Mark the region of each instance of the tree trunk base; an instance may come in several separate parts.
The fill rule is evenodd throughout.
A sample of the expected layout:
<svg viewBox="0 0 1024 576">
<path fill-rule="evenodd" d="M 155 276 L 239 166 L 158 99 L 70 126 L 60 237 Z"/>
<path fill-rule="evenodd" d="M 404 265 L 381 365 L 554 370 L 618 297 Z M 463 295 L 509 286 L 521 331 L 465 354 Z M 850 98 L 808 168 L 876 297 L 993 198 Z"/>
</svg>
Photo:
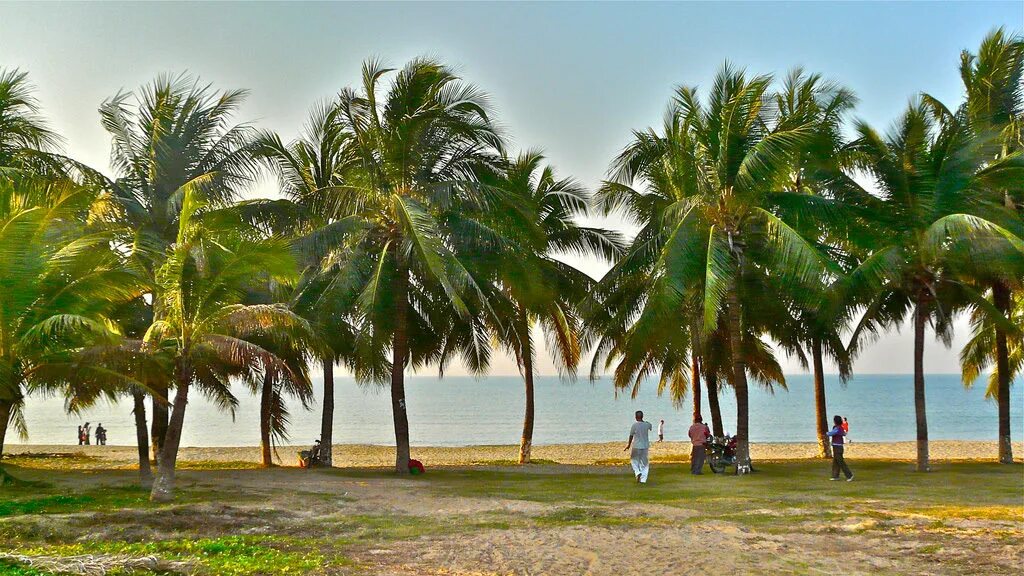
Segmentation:
<svg viewBox="0 0 1024 576">
<path fill-rule="evenodd" d="M 519 464 L 529 464 L 531 461 L 531 453 L 532 443 L 526 439 L 522 439 L 521 442 L 519 460 Z"/>
<path fill-rule="evenodd" d="M 1007 436 L 1000 439 L 999 454 L 999 463 L 1004 464 L 1012 464 L 1014 463 L 1012 451 L 1012 442 L 1010 437 Z"/>
<path fill-rule="evenodd" d="M 154 502 L 166 503 L 174 501 L 174 479 L 169 477 L 166 473 L 158 473 L 154 480 L 150 496 L 150 500 Z"/>
</svg>

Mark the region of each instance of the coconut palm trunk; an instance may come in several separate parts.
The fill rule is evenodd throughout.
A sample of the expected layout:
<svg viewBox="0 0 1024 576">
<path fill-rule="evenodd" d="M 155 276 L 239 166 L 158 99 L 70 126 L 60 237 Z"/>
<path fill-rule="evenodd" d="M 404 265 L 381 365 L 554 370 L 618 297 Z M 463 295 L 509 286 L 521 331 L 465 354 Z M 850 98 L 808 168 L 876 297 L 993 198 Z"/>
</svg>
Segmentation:
<svg viewBox="0 0 1024 576">
<path fill-rule="evenodd" d="M 151 436 L 153 460 L 159 463 L 168 425 L 169 414 L 167 401 L 169 398 L 169 388 L 166 386 L 155 386 L 152 398 L 152 413 Z"/>
<path fill-rule="evenodd" d="M 924 371 L 923 362 L 925 333 L 927 314 L 922 298 L 915 304 L 914 321 L 914 392 L 916 423 L 917 449 L 917 458 L 916 471 L 925 472 L 929 470 L 928 430 L 926 412 Z"/>
<path fill-rule="evenodd" d="M 149 440 L 145 408 L 145 396 L 143 392 L 138 390 L 132 390 L 133 404 L 133 412 L 136 430 L 138 454 L 139 472 L 140 484 L 144 487 L 150 487 L 153 481 L 153 477 L 150 463 L 149 446 Z"/>
<path fill-rule="evenodd" d="M 735 287 L 729 292 L 728 316 L 733 362 L 733 385 L 736 393 L 737 409 L 737 425 L 736 468 L 737 474 L 743 474 L 751 472 L 751 463 L 749 445 L 749 403 L 745 361 L 742 352 L 742 328 L 738 294 Z"/>
<path fill-rule="evenodd" d="M 188 400 L 188 395 L 191 377 L 189 368 L 180 362 L 176 369 L 177 383 L 174 401 L 157 465 L 157 473 L 154 480 L 150 497 L 152 501 L 165 502 L 173 500 L 174 496 L 176 460 L 184 421 L 184 415 Z"/>
<path fill-rule="evenodd" d="M 271 415 L 273 395 L 273 380 L 271 374 L 265 374 L 261 390 L 260 416 L 261 464 L 264 468 L 273 466 L 272 455 L 272 449 L 270 440 L 271 424 Z"/>
<path fill-rule="evenodd" d="M 400 263 L 396 268 L 395 277 L 393 281 L 394 315 L 395 326 L 392 345 L 391 394 L 394 425 L 396 441 L 396 456 L 395 471 L 399 474 L 409 474 L 410 444 L 410 437 L 406 403 L 404 372 L 409 349 L 408 344 L 408 273 Z M 397 261 L 399 257 L 398 250 L 393 250 L 393 256 Z"/>
<path fill-rule="evenodd" d="M 324 380 L 323 389 L 323 406 L 321 426 L 321 444 L 322 448 L 321 463 L 329 467 L 333 465 L 332 459 L 333 443 L 334 391 L 334 358 L 324 358 L 322 363 Z"/>
<path fill-rule="evenodd" d="M 814 395 L 815 399 L 816 421 L 816 430 L 819 448 L 818 453 L 818 458 L 831 458 L 831 444 L 827 433 L 829 429 L 826 404 L 826 396 L 824 378 L 822 344 L 820 338 L 813 338 L 812 343 Z"/>
<path fill-rule="evenodd" d="M 693 409 L 693 421 L 695 422 L 702 417 L 700 371 L 700 357 L 693 353 L 691 360 L 691 386 Z"/>
<path fill-rule="evenodd" d="M 998 426 L 999 462 L 1005 464 L 1013 464 L 1011 433 L 1010 407 L 1010 386 L 1011 374 L 1009 360 L 1009 351 L 1006 331 L 1001 327 L 997 325 L 995 329 L 996 341 L 996 359 Z M 1008 286 L 1002 282 L 996 282 L 993 286 L 993 295 L 994 305 L 1005 318 L 1009 316 L 1011 301 L 1011 292 Z"/>
<path fill-rule="evenodd" d="M 5 439 L 11 417 L 13 410 L 13 402 L 9 401 L 0 401 L 0 458 L 2 458 L 4 453 L 4 447 Z"/>
<path fill-rule="evenodd" d="M 523 367 L 526 397 L 523 429 L 520 447 L 519 464 L 526 464 L 531 462 L 531 456 L 532 440 L 534 428 L 535 409 L 534 390 L 534 377 L 532 359 L 532 354 L 528 351 L 523 357 Z"/>
<path fill-rule="evenodd" d="M 717 380 L 717 375 L 711 373 L 706 375 L 709 408 L 711 420 L 712 431 L 715 436 L 724 436 L 724 430 L 719 399 L 719 388 Z"/>
</svg>

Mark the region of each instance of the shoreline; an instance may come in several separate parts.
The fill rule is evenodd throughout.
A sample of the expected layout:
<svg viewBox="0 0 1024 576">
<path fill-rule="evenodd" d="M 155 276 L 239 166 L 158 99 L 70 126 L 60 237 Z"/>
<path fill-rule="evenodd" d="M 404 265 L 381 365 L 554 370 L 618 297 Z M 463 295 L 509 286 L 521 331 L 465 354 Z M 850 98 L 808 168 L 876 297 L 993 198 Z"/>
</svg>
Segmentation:
<svg viewBox="0 0 1024 576">
<path fill-rule="evenodd" d="M 132 445 L 87 446 L 43 444 L 13 444 L 5 446 L 5 459 L 26 460 L 28 455 L 51 454 L 67 455 L 76 467 L 131 467 L 137 462 L 137 447 Z M 428 466 L 470 466 L 515 464 L 518 460 L 519 445 L 481 445 L 457 447 L 412 447 L 412 456 Z M 624 442 L 534 445 L 531 459 L 542 464 L 585 465 L 611 465 L 625 463 L 628 456 L 623 450 Z M 332 447 L 335 467 L 388 467 L 394 464 L 394 446 L 346 444 L 337 444 Z M 996 460 L 998 456 L 997 443 L 993 441 L 934 440 L 929 443 L 930 455 L 932 461 L 981 460 Z M 257 446 L 231 447 L 181 447 L 178 462 L 246 463 L 259 464 L 261 449 Z M 862 459 L 900 461 L 913 461 L 916 457 L 916 443 L 912 441 L 900 442 L 855 442 L 847 446 L 846 457 L 851 460 Z M 817 458 L 817 443 L 756 443 L 751 445 L 751 455 L 756 460 L 805 460 Z M 690 449 L 689 442 L 652 442 L 651 458 L 654 463 L 688 461 Z M 286 445 L 276 447 L 275 463 L 287 466 L 297 465 L 297 451 L 307 449 L 307 445 Z M 1024 455 L 1024 442 L 1013 442 L 1013 450 L 1017 461 Z"/>
</svg>

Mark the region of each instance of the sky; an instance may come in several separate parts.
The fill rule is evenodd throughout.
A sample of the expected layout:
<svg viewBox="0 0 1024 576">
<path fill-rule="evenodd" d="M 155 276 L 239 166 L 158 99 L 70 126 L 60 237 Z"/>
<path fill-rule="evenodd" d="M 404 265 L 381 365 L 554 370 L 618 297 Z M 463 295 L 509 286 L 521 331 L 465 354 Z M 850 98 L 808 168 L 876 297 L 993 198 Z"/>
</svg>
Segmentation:
<svg viewBox="0 0 1024 576">
<path fill-rule="evenodd" d="M 962 94 L 957 68 L 961 49 L 975 50 L 985 34 L 999 25 L 1019 33 L 1024 27 L 1024 1 L 998 2 L 514 3 L 85 3 L 0 3 L 0 66 L 27 70 L 50 125 L 64 136 L 66 153 L 108 173 L 109 139 L 98 122 L 97 106 L 119 91 L 136 89 L 161 73 L 188 72 L 219 88 L 247 88 L 252 90 L 237 119 L 277 131 L 286 140 L 295 136 L 315 103 L 358 81 L 361 62 L 372 56 L 397 66 L 418 55 L 434 56 L 455 67 L 461 76 L 489 93 L 512 149 L 541 148 L 558 171 L 593 188 L 604 176 L 610 160 L 628 143 L 631 131 L 658 125 L 676 85 L 707 86 L 725 60 L 754 72 L 782 74 L 798 65 L 836 80 L 855 91 L 860 99 L 855 115 L 882 129 L 889 126 L 913 96 L 925 91 L 953 107 Z M 912 373 L 912 338 L 909 328 L 883 337 L 863 352 L 854 368 L 861 373 Z M 926 347 L 926 372 L 958 372 L 957 353 L 967 337 L 967 322 L 961 321 L 951 350 L 930 339 Z M 491 373 L 516 374 L 514 361 L 496 357 Z M 606 267 L 594 261 L 573 261 L 597 277 Z M 272 183 L 266 181 L 252 191 L 253 196 L 274 194 Z M 783 366 L 789 374 L 803 371 L 795 360 L 787 359 Z M 537 366 L 542 374 L 556 373 L 546 357 Z M 626 229 L 625 224 L 611 219 L 605 225 Z"/>
</svg>

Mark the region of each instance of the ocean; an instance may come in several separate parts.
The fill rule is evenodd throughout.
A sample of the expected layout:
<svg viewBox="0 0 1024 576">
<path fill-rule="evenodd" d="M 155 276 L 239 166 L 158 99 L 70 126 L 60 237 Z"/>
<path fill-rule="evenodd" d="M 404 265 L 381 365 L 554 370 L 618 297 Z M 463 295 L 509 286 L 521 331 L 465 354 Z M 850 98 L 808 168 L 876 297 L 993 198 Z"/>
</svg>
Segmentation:
<svg viewBox="0 0 1024 576">
<path fill-rule="evenodd" d="M 521 435 L 524 395 L 521 378 L 512 376 L 438 378 L 418 376 L 407 379 L 408 408 L 413 446 L 447 446 L 517 444 Z M 625 441 L 634 410 L 643 410 L 649 422 L 666 421 L 666 440 L 684 440 L 690 417 L 690 400 L 677 410 L 667 397 L 657 397 L 655 383 L 643 387 L 635 400 L 625 393 L 616 394 L 610 380 L 564 382 L 556 377 L 537 377 L 534 444 L 550 444 Z M 915 439 L 912 375 L 858 375 L 842 386 L 837 376 L 826 376 L 828 412 L 848 417 L 851 437 L 856 441 L 905 441 Z M 965 390 L 958 375 L 930 374 L 925 377 L 930 439 L 996 440 L 997 428 L 996 403 L 984 397 L 984 382 L 979 380 L 973 388 Z M 807 374 L 787 375 L 788 390 L 778 389 L 773 393 L 751 383 L 750 407 L 751 437 L 754 442 L 814 442 L 813 378 Z M 28 398 L 25 414 L 32 444 L 76 444 L 77 425 L 82 422 L 101 423 L 108 431 L 108 444 L 134 444 L 135 437 L 130 398 L 116 403 L 103 402 L 77 416 L 66 415 L 62 398 Z M 349 377 L 336 377 L 334 443 L 394 445 L 389 393 L 386 387 L 359 386 Z M 193 394 L 186 416 L 183 446 L 258 446 L 258 399 L 238 387 L 239 406 L 234 419 L 200 395 Z M 316 382 L 318 398 L 310 413 L 291 401 L 290 444 L 310 444 L 319 436 L 321 380 Z M 1024 440 L 1024 388 L 1019 380 L 1012 389 L 1013 440 Z M 727 388 L 720 396 L 726 431 L 735 431 L 735 401 Z M 9 430 L 7 443 L 23 443 Z M 705 421 L 710 421 L 705 393 L 703 403 Z"/>
</svg>

